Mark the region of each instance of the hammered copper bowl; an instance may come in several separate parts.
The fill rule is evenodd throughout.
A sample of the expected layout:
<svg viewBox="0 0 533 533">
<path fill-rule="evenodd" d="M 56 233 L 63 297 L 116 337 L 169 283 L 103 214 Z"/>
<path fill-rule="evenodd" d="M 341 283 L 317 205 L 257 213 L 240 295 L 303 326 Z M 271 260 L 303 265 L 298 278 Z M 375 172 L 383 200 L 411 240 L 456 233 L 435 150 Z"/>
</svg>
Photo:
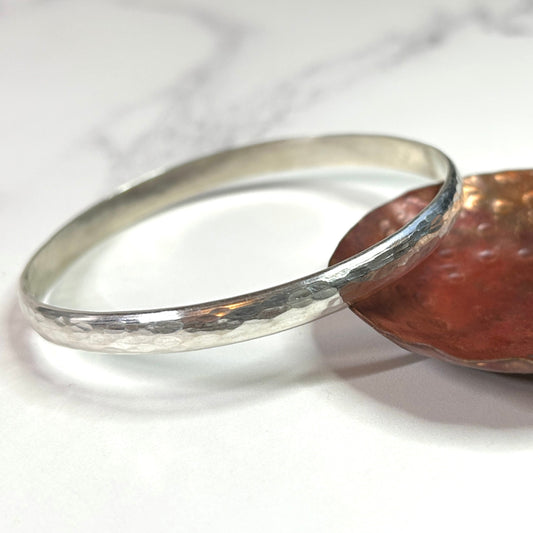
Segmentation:
<svg viewBox="0 0 533 533">
<path fill-rule="evenodd" d="M 520 170 L 469 176 L 464 181 L 463 206 L 453 227 L 430 256 L 399 280 L 357 302 L 349 287 L 341 293 L 353 311 L 386 337 L 407 350 L 462 365 L 491 371 L 513 373 L 533 373 L 533 334 L 531 326 L 533 315 L 533 170 Z M 341 241 L 330 260 L 331 266 L 379 241 L 402 226 L 430 202 L 438 189 L 438 185 L 414 190 L 371 212 L 355 225 Z"/>
</svg>

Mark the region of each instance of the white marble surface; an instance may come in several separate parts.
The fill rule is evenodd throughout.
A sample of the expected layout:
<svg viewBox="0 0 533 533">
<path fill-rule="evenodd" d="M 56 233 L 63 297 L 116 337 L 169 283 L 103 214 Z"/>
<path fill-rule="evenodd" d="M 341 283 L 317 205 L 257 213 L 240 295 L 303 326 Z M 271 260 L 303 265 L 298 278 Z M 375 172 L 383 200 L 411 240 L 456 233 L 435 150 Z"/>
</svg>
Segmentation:
<svg viewBox="0 0 533 533">
<path fill-rule="evenodd" d="M 411 137 L 435 144 L 451 154 L 463 172 L 532 166 L 533 1 L 354 1 L 136 0 L 128 1 L 0 0 L 0 219 L 2 228 L 0 252 L 0 531 L 288 531 L 529 531 L 533 433 L 533 381 L 463 370 L 402 352 L 343 313 L 288 333 L 237 346 L 180 356 L 130 357 L 92 355 L 54 347 L 27 330 L 16 304 L 16 280 L 28 256 L 58 225 L 123 182 L 148 171 L 229 146 L 287 136 L 342 132 L 380 132 Z M 291 258 L 291 241 L 267 237 L 293 224 L 281 208 L 273 224 L 261 228 L 265 245 Z M 201 241 L 207 230 L 194 226 L 183 245 Z M 253 241 L 255 230 L 251 224 L 238 239 Z M 125 285 L 135 291 L 136 282 L 124 269 Z M 276 274 L 285 275 L 290 267 L 281 264 Z M 276 209 L 274 200 L 259 209 Z M 328 248 L 316 265 L 327 261 Z M 311 214 L 302 208 L 300 222 Z"/>
</svg>

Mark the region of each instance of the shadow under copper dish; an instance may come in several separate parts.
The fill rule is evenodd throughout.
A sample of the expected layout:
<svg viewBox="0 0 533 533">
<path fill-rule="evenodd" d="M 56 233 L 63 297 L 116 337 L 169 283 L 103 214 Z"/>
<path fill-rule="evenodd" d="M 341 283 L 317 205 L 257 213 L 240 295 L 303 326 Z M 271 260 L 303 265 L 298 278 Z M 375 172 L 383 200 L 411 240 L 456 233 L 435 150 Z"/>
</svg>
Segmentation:
<svg viewBox="0 0 533 533">
<path fill-rule="evenodd" d="M 349 286 L 342 290 L 341 295 L 354 312 L 386 337 L 409 351 L 462 365 L 491 371 L 514 373 L 533 373 L 533 333 L 531 327 L 533 312 L 533 170 L 517 170 L 470 176 L 464 180 L 462 208 L 453 226 L 432 254 L 401 278 L 356 303 L 356 291 Z M 330 261 L 333 265 L 373 245 L 403 226 L 428 204 L 439 189 L 439 185 L 422 188 L 409 192 L 366 215 L 341 240 Z"/>
</svg>

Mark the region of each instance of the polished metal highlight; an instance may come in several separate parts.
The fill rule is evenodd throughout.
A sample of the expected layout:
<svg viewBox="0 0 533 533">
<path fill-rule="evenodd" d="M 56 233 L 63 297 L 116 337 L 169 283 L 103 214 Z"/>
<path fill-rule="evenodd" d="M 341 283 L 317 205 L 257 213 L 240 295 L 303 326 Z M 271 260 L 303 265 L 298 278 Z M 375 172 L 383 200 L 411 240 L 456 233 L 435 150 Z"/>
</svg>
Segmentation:
<svg viewBox="0 0 533 533">
<path fill-rule="evenodd" d="M 361 298 L 402 275 L 430 253 L 447 230 L 460 206 L 461 180 L 452 162 L 436 148 L 406 139 L 369 135 L 340 135 L 269 142 L 221 152 L 178 166 L 123 190 L 84 212 L 53 235 L 31 259 L 22 274 L 20 282 L 21 305 L 33 328 L 46 339 L 59 344 L 79 349 L 111 353 L 143 353 L 188 351 L 244 341 L 285 330 L 311 321 L 346 307 L 339 293 L 345 286 L 356 287 Z M 356 166 L 376 167 L 414 173 L 431 179 L 444 180 L 440 190 L 432 202 L 407 225 L 374 246 L 334 266 L 294 281 L 257 292 L 202 304 L 171 308 L 98 312 L 61 308 L 44 302 L 46 294 L 69 265 L 95 244 L 141 220 L 228 181 L 274 172 L 328 168 L 347 168 Z"/>
</svg>

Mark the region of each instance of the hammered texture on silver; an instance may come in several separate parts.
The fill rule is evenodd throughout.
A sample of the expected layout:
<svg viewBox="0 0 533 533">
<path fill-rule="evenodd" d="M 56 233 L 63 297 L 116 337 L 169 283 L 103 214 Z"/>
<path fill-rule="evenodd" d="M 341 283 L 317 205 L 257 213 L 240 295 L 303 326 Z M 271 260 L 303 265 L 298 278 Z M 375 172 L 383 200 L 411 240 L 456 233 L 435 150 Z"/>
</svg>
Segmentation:
<svg viewBox="0 0 533 533">
<path fill-rule="evenodd" d="M 398 138 L 360 135 L 343 135 L 272 142 L 223 152 L 182 165 L 126 189 L 91 208 L 56 233 L 31 259 L 21 277 L 21 306 L 35 330 L 44 337 L 58 344 L 86 350 L 115 353 L 179 352 L 233 343 L 271 334 L 303 324 L 347 306 L 338 292 L 349 285 L 362 297 L 402 275 L 431 252 L 454 218 L 460 203 L 461 181 L 453 165 L 444 154 L 432 147 Z M 77 258 L 97 243 L 136 222 L 172 206 L 194 195 L 236 179 L 278 171 L 370 166 L 414 173 L 444 182 L 433 202 L 411 222 L 373 247 L 335 266 L 283 285 L 237 297 L 186 307 L 109 312 L 93 312 L 59 308 L 45 303 L 43 297 L 65 269 Z"/>
</svg>

